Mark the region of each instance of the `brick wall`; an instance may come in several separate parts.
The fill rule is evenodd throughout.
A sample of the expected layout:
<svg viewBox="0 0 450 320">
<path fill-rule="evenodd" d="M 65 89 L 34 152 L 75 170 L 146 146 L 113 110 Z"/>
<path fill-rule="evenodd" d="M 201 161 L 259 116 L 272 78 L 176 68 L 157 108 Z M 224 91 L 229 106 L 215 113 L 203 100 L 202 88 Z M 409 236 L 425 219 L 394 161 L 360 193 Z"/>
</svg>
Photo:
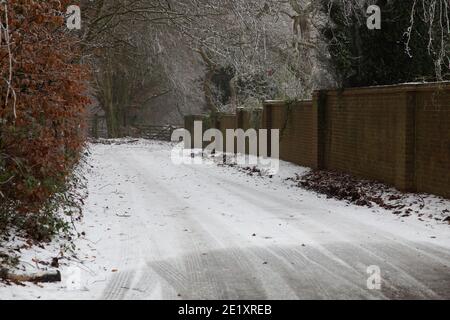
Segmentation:
<svg viewBox="0 0 450 320">
<path fill-rule="evenodd" d="M 317 159 L 318 155 L 317 148 L 317 109 L 313 107 L 312 101 L 302 101 L 293 103 L 288 105 L 279 101 L 274 101 L 265 103 L 265 113 L 264 117 L 266 128 L 280 129 L 280 159 L 308 167 L 317 168 L 318 164 Z M 271 123 L 266 123 L 269 118 Z"/>
<path fill-rule="evenodd" d="M 263 128 L 262 117 L 263 109 L 245 110 L 247 109 L 238 109 L 237 114 L 237 128 L 246 131 L 251 129 L 255 129 L 257 134 L 259 134 L 259 129 Z M 245 154 L 259 155 L 260 151 L 258 146 L 255 152 L 251 153 L 249 142 L 246 138 L 245 145 Z"/>
<path fill-rule="evenodd" d="M 218 115 L 217 113 L 216 123 L 216 127 L 214 127 L 218 129 L 222 132 L 223 140 L 223 151 L 226 151 L 226 145 L 227 141 L 226 136 L 226 130 L 232 129 L 235 130 L 237 126 L 237 118 L 235 114 L 231 114 L 219 113 Z"/>
<path fill-rule="evenodd" d="M 322 165 L 323 169 L 347 172 L 365 178 L 386 182 L 402 190 L 432 193 L 450 198 L 450 84 L 439 85 L 405 85 L 370 88 L 350 89 L 342 92 L 336 91 L 322 92 L 324 98 L 322 102 L 323 123 L 321 135 Z M 318 96 L 314 100 L 320 100 Z"/>
<path fill-rule="evenodd" d="M 363 178 L 381 181 L 394 186 L 401 190 L 431 193 L 450 198 L 450 83 L 432 84 L 403 85 L 314 92 L 312 107 L 309 102 L 299 102 L 289 108 L 283 102 L 268 102 L 265 106 L 263 121 L 266 128 L 285 128 L 280 144 L 280 158 L 303 166 L 345 172 Z"/>
<path fill-rule="evenodd" d="M 202 121 L 205 125 L 206 120 L 205 122 L 206 117 L 202 115 L 189 115 L 184 117 L 184 127 L 191 135 L 191 141 L 185 141 L 184 146 L 185 144 L 185 148 L 194 148 L 194 122 L 198 121 Z M 203 137 L 203 131 L 201 134 L 202 134 Z M 205 128 L 203 128 L 204 132 Z M 206 125 L 202 126 L 205 127 L 205 126 Z"/>
<path fill-rule="evenodd" d="M 395 185 L 403 190 L 409 188 L 406 173 L 406 163 L 407 111 L 407 96 L 405 92 L 390 91 L 382 92 L 373 90 L 367 91 L 350 90 L 342 92 L 332 91 L 325 93 L 324 110 L 324 123 L 321 142 L 323 150 L 321 167 L 331 170 L 351 173 L 357 176 L 380 181 Z"/>
<path fill-rule="evenodd" d="M 377 180 L 394 186 L 402 190 L 431 193 L 450 198 L 450 83 L 432 84 L 403 85 L 314 92 L 313 101 L 304 101 L 288 104 L 278 101 L 266 102 L 259 126 L 266 129 L 280 129 L 280 159 L 313 168 L 346 172 L 362 178 Z M 221 115 L 215 126 L 221 130 L 240 128 L 246 130 L 256 125 L 249 111 L 240 110 L 236 115 Z"/>
<path fill-rule="evenodd" d="M 442 195 L 450 199 L 450 90 L 447 86 L 447 90 L 435 92 L 427 90 L 421 90 L 416 93 L 415 134 L 415 149 L 416 153 L 415 160 L 415 181 L 417 190 Z"/>
<path fill-rule="evenodd" d="M 203 139 L 204 132 L 212 128 L 218 129 L 222 132 L 224 139 L 224 149 L 226 145 L 226 129 L 236 129 L 236 115 L 232 114 L 218 113 L 213 116 L 197 115 L 191 115 L 185 116 L 184 121 L 185 122 L 184 127 L 187 131 L 191 133 L 191 146 L 194 146 L 194 121 L 202 121 L 202 128 L 201 139 Z M 206 141 L 202 144 L 204 148 L 211 143 Z M 185 148 L 190 148 L 189 143 L 185 143 Z"/>
<path fill-rule="evenodd" d="M 226 133 L 226 130 L 231 129 L 236 129 L 237 124 L 236 115 L 232 114 L 218 114 L 218 116 L 216 122 L 216 128 L 220 130 L 223 133 L 224 137 Z"/>
</svg>

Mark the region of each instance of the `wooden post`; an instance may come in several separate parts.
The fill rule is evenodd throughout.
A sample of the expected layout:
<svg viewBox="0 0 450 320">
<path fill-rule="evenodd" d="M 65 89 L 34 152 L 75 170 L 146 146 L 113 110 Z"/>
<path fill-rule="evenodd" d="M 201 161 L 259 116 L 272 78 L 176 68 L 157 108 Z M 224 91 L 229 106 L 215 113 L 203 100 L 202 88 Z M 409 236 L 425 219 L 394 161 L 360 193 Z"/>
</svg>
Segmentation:
<svg viewBox="0 0 450 320">
<path fill-rule="evenodd" d="M 322 170 L 326 170 L 326 163 L 325 159 L 327 150 L 326 151 L 327 128 L 327 91 L 320 90 L 314 93 L 313 103 L 317 113 L 317 169 Z"/>
</svg>

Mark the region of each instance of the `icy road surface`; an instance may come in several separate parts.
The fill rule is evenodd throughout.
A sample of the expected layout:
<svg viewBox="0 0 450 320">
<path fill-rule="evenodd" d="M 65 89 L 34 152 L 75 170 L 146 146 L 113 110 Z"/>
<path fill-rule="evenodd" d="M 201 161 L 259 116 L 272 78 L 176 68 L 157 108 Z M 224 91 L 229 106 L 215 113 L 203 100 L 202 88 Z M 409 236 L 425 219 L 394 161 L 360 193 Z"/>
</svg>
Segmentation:
<svg viewBox="0 0 450 320">
<path fill-rule="evenodd" d="M 331 200 L 289 185 L 284 179 L 306 169 L 282 162 L 281 174 L 270 179 L 246 175 L 235 168 L 203 165 L 174 165 L 170 157 L 171 145 L 152 141 L 125 145 L 92 145 L 88 188 L 90 194 L 86 204 L 85 220 L 81 228 L 87 234 L 86 239 L 80 242 L 82 263 L 77 286 L 72 287 L 67 282 L 67 277 L 73 277 L 74 269 L 63 269 L 63 283 L 39 288 L 33 285 L 22 288 L 1 288 L 3 299 L 8 293 L 10 298 L 152 299 L 412 299 L 450 299 L 450 229 L 448 225 L 400 218 L 386 211 L 352 206 L 340 201 Z M 368 269 L 381 271 L 381 290 L 373 289 L 377 278 L 369 278 Z"/>
</svg>

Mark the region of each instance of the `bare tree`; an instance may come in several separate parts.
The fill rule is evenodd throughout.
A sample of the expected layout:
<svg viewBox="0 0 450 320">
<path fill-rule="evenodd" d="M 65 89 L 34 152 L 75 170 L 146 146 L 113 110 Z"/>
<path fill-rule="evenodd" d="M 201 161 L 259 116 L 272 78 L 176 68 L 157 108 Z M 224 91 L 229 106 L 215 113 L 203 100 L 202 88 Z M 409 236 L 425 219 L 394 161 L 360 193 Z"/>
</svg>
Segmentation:
<svg viewBox="0 0 450 320">
<path fill-rule="evenodd" d="M 203 104 L 208 112 L 227 111 L 234 112 L 236 108 L 275 98 L 288 99 L 309 98 L 314 89 L 334 84 L 333 80 L 326 70 L 327 48 L 317 29 L 328 19 L 321 9 L 324 2 L 319 0 L 164 0 L 116 0 L 91 2 L 87 0 L 82 2 L 86 8 L 88 20 L 84 31 L 83 40 L 87 59 L 92 59 L 95 67 L 99 100 L 108 116 L 110 129 L 116 135 L 122 115 L 130 105 L 141 105 L 145 102 L 171 97 L 179 118 L 195 104 Z M 416 0 L 411 10 L 411 27 L 404 32 L 413 32 L 415 19 L 425 19 L 431 25 L 429 49 L 437 52 L 438 65 L 448 57 L 449 20 L 448 15 L 449 0 Z M 361 24 L 366 24 L 366 7 L 377 2 L 373 0 L 330 0 L 327 5 L 331 11 L 334 5 L 341 4 L 349 15 L 356 12 Z M 424 17 L 418 17 L 415 8 L 420 5 L 428 8 Z M 436 30 L 441 34 L 438 42 Z M 227 83 L 218 85 L 218 80 Z"/>
</svg>

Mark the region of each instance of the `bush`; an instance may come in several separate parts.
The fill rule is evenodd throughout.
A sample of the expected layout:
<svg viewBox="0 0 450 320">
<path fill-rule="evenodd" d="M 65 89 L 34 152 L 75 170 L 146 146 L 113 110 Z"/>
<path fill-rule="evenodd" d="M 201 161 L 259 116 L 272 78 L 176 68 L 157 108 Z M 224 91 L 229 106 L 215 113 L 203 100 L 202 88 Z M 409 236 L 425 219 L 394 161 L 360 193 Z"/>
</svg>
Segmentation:
<svg viewBox="0 0 450 320">
<path fill-rule="evenodd" d="M 371 2 L 380 6 L 382 14 L 382 30 L 369 30 L 366 25 L 366 6 L 350 11 L 344 1 L 336 1 L 322 0 L 322 12 L 329 17 L 328 22 L 320 29 L 321 34 L 327 41 L 330 54 L 330 65 L 335 77 L 342 87 L 354 87 L 378 85 L 387 85 L 415 81 L 434 81 L 440 78 L 450 79 L 448 59 L 448 49 L 446 50 L 447 56 L 445 60 L 441 61 L 438 74 L 436 64 L 442 48 L 441 40 L 448 45 L 450 34 L 445 26 L 440 25 L 437 17 L 445 17 L 445 9 L 437 9 L 435 22 L 431 23 L 427 17 L 428 8 L 412 0 L 380 0 Z M 415 7 L 414 22 L 409 43 L 407 33 L 408 29 L 411 25 L 411 10 Z M 364 1 L 367 5 L 371 1 Z M 429 48 L 430 36 L 432 40 Z"/>
<path fill-rule="evenodd" d="M 67 180 L 79 158 L 85 140 L 84 127 L 85 107 L 89 101 L 86 97 L 84 84 L 87 79 L 87 69 L 79 63 L 79 43 L 75 34 L 65 28 L 64 11 L 69 4 L 67 0 L 52 1 L 17 0 L 0 6 L 0 16 L 5 27 L 9 28 L 9 42 L 6 32 L 2 33 L 0 51 L 0 231 L 12 223 L 28 232 L 30 236 L 40 240 L 48 240 L 53 230 L 61 228 L 55 217 L 57 194 L 67 191 Z M 7 9 L 9 23 L 6 25 L 5 8 Z M 7 81 L 2 79 L 11 79 L 10 86 Z"/>
</svg>

